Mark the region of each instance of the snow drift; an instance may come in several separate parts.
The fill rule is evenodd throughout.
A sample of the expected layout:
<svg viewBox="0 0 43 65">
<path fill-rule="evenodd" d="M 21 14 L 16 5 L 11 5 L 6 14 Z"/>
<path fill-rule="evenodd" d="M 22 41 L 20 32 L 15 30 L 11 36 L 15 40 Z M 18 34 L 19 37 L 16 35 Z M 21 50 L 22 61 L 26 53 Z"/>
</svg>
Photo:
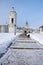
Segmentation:
<svg viewBox="0 0 43 65">
<path fill-rule="evenodd" d="M 30 34 L 30 37 L 34 39 L 40 43 L 42 46 L 43 44 L 43 34 L 38 33 L 40 34 L 36 33 L 32 33 L 34 34 Z"/>
<path fill-rule="evenodd" d="M 0 54 L 4 53 L 8 50 L 6 50 L 8 46 L 12 43 L 13 39 L 14 41 L 15 39 L 20 33 L 17 33 L 15 36 L 14 33 L 0 33 Z"/>
</svg>

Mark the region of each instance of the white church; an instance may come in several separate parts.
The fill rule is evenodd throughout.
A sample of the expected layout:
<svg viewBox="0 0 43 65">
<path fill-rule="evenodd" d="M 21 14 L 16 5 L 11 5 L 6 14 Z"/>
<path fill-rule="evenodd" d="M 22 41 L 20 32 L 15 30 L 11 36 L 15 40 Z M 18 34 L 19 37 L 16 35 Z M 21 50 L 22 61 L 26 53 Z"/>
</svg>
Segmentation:
<svg viewBox="0 0 43 65">
<path fill-rule="evenodd" d="M 15 12 L 14 8 L 13 6 L 10 12 L 9 19 L 9 24 L 5 25 L 0 25 L 0 32 L 3 33 L 3 32 L 6 33 L 7 33 L 7 32 L 16 34 L 16 27 L 17 29 L 16 24 L 16 10 Z"/>
<path fill-rule="evenodd" d="M 26 20 L 26 24 L 24 28 L 21 28 L 17 27 L 17 21 L 16 20 L 17 16 L 16 18 L 17 15 L 16 10 L 15 12 L 14 7 L 12 7 L 12 8 L 9 15 L 9 23 L 6 25 L 0 25 L 0 33 L 14 33 L 16 36 L 16 32 L 24 32 L 24 31 L 28 32 L 32 32 L 32 29 L 30 28 L 28 28 L 28 22 Z"/>
</svg>

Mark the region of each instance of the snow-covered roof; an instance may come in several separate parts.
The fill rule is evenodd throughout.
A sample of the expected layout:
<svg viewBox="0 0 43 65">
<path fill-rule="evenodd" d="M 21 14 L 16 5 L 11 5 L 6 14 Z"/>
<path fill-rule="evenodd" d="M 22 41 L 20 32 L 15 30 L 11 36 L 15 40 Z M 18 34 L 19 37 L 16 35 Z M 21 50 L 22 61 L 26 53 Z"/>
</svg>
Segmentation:
<svg viewBox="0 0 43 65">
<path fill-rule="evenodd" d="M 10 24 L 5 24 L 7 23 L 3 24 L 0 24 L 0 26 L 8 26 Z"/>
</svg>

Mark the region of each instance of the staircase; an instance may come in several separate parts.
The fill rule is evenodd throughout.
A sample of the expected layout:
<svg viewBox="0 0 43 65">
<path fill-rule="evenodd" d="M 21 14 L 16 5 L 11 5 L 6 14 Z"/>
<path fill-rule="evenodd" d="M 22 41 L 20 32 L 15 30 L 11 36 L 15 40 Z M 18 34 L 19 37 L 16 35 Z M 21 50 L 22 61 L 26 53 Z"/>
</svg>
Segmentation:
<svg viewBox="0 0 43 65">
<path fill-rule="evenodd" d="M 23 34 L 21 35 L 17 38 L 15 42 L 13 40 L 13 44 L 10 46 L 9 50 L 6 55 L 6 58 L 4 58 L 5 60 L 1 63 L 4 65 L 4 64 L 7 65 L 43 65 L 43 46 L 40 45 L 38 41 L 36 41 L 33 39 L 29 38 Z"/>
</svg>

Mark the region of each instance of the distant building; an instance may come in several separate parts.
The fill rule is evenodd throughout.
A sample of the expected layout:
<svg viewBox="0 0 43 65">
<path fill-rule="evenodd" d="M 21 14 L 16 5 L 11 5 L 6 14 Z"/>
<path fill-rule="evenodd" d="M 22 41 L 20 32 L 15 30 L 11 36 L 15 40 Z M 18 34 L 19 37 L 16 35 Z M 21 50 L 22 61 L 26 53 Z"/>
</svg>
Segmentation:
<svg viewBox="0 0 43 65">
<path fill-rule="evenodd" d="M 25 34 L 33 32 L 32 31 L 32 29 L 30 27 L 29 29 L 28 22 L 27 20 L 23 29 Z"/>
<path fill-rule="evenodd" d="M 25 26 L 26 29 L 28 29 L 28 21 L 26 21 Z"/>
<path fill-rule="evenodd" d="M 7 33 L 8 31 L 9 26 L 7 25 L 0 25 L 0 33 Z"/>
<path fill-rule="evenodd" d="M 43 33 L 43 25 L 39 27 L 40 33 Z"/>
<path fill-rule="evenodd" d="M 7 33 L 7 32 L 16 34 L 16 11 L 15 11 L 13 6 L 10 12 L 9 21 L 10 22 L 6 25 L 0 25 L 0 32 L 3 33 L 3 32 L 6 33 Z"/>
</svg>

